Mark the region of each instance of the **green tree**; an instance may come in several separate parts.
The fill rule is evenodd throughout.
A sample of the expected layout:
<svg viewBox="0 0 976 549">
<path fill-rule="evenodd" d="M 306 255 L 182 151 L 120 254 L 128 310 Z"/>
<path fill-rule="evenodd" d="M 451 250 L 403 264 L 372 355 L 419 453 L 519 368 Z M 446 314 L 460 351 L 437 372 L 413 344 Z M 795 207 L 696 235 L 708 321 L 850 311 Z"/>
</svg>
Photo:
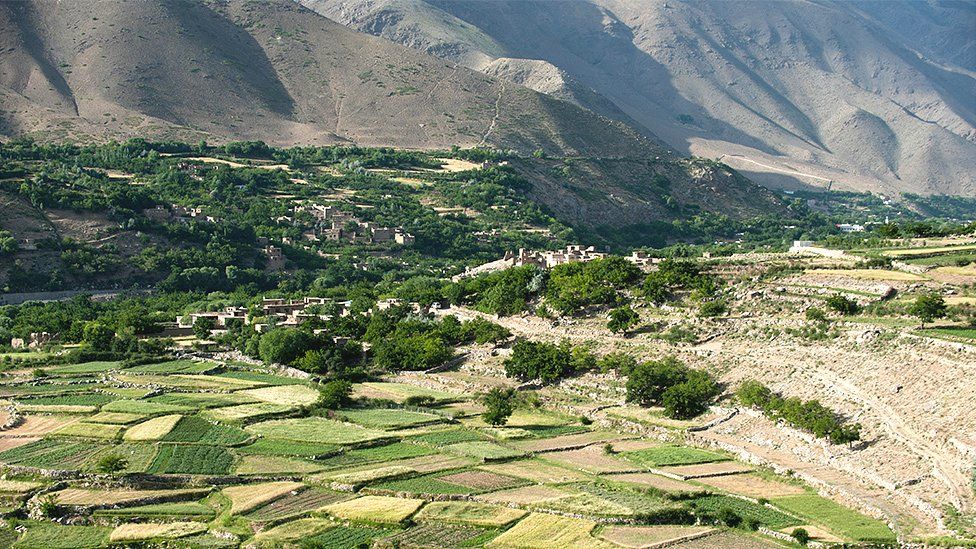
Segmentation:
<svg viewBox="0 0 976 549">
<path fill-rule="evenodd" d="M 123 457 L 116 454 L 110 454 L 102 457 L 98 460 L 95 467 L 98 472 L 103 473 L 115 473 L 124 470 L 128 465 L 128 461 Z"/>
<path fill-rule="evenodd" d="M 659 360 L 639 364 L 631 369 L 626 385 L 626 400 L 644 406 L 661 405 L 664 393 L 667 389 L 684 381 L 687 377 L 688 368 L 675 357 L 666 357 Z"/>
<path fill-rule="evenodd" d="M 801 545 L 806 546 L 811 539 L 809 532 L 803 528 L 797 528 L 792 531 L 791 536 Z"/>
<path fill-rule="evenodd" d="M 491 389 L 481 400 L 486 407 L 486 411 L 482 415 L 482 419 L 490 425 L 496 426 L 505 425 L 514 410 L 516 393 L 514 389 L 510 388 L 505 389 L 496 387 Z"/>
<path fill-rule="evenodd" d="M 198 339 L 205 340 L 210 338 L 213 330 L 216 328 L 216 322 L 214 318 L 200 316 L 194 322 L 192 328 L 194 334 Z"/>
<path fill-rule="evenodd" d="M 262 335 L 259 344 L 259 357 L 267 363 L 290 364 L 316 346 L 316 338 L 310 333 L 300 329 L 284 328 L 275 328 Z"/>
<path fill-rule="evenodd" d="M 856 301 L 838 293 L 830 296 L 826 299 L 826 303 L 827 307 L 844 316 L 848 316 L 856 314 L 860 309 Z"/>
<path fill-rule="evenodd" d="M 909 314 L 920 319 L 923 329 L 926 322 L 930 322 L 935 319 L 945 317 L 947 312 L 947 307 L 943 297 L 935 293 L 926 293 L 918 296 L 908 309 Z"/>
<path fill-rule="evenodd" d="M 555 382 L 573 372 L 573 359 L 571 347 L 567 341 L 558 345 L 542 342 L 523 341 L 518 342 L 514 345 L 511 356 L 505 360 L 504 365 L 507 376 L 525 380 L 537 379 L 546 384 Z"/>
<path fill-rule="evenodd" d="M 87 322 L 84 327 L 82 337 L 82 345 L 90 350 L 98 352 L 107 352 L 111 350 L 113 341 L 115 337 L 115 332 L 110 328 L 98 322 Z"/>
<path fill-rule="evenodd" d="M 352 384 L 344 380 L 335 380 L 327 383 L 322 386 L 320 390 L 320 395 L 313 408 L 329 410 L 335 410 L 347 406 L 350 402 L 350 396 L 352 392 Z"/>
<path fill-rule="evenodd" d="M 720 393 L 720 389 L 713 379 L 706 372 L 698 370 L 690 370 L 687 374 L 686 380 L 667 389 L 662 396 L 662 402 L 665 416 L 674 419 L 689 419 L 697 416 L 706 411 L 712 400 Z"/>
<path fill-rule="evenodd" d="M 623 306 L 612 310 L 609 315 L 609 320 L 607 324 L 608 329 L 615 333 L 626 333 L 639 322 L 640 318 L 637 312 L 628 306 Z"/>
</svg>

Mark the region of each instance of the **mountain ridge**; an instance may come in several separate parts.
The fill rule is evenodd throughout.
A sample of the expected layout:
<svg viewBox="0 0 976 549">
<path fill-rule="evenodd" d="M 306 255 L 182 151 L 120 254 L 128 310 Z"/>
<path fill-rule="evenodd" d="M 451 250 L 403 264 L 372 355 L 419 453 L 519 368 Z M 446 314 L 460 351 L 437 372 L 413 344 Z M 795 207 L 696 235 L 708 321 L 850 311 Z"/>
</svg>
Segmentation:
<svg viewBox="0 0 976 549">
<path fill-rule="evenodd" d="M 301 0 L 305 5 L 347 25 L 484 70 L 499 58 L 521 59 L 523 64 L 542 61 L 598 94 L 625 114 L 625 119 L 604 108 L 594 110 L 636 125 L 680 152 L 724 159 L 756 180 L 777 186 L 866 190 L 888 194 L 903 192 L 976 194 L 976 79 L 965 61 L 959 69 L 949 64 L 970 60 L 976 41 L 960 30 L 976 26 L 976 3 L 852 4 L 831 1 L 731 2 L 600 0 L 563 2 L 558 11 L 549 10 L 546 2 L 526 1 L 495 2 L 451 1 Z M 931 32 L 905 32 L 912 18 L 896 16 L 908 12 L 932 15 L 918 25 Z M 531 76 L 522 74 L 521 79 L 542 92 Z M 941 42 L 927 36 L 945 34 Z M 452 27 L 468 31 L 451 35 Z M 484 40 L 467 40 L 475 33 Z"/>
</svg>

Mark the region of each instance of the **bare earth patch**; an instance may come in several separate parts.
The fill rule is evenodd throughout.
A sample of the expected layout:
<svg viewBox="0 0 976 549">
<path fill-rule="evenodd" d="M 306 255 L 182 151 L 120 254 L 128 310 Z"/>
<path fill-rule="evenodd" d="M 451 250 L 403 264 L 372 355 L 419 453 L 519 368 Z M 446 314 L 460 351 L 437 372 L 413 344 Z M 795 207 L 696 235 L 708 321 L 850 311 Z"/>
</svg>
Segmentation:
<svg viewBox="0 0 976 549">
<path fill-rule="evenodd" d="M 714 463 L 709 463 L 693 465 L 662 467 L 661 470 L 688 479 L 727 475 L 733 475 L 739 473 L 751 472 L 753 469 L 749 466 L 734 462 L 716 462 Z"/>
<path fill-rule="evenodd" d="M 738 474 L 705 478 L 701 478 L 698 482 L 726 491 L 755 498 L 769 498 L 806 493 L 802 487 L 766 479 L 750 474 Z"/>
<path fill-rule="evenodd" d="M 607 478 L 617 481 L 625 482 L 653 488 L 670 492 L 684 493 L 693 492 L 700 492 L 705 489 L 690 483 L 665 477 L 652 473 L 626 473 L 624 474 L 607 475 Z"/>
<path fill-rule="evenodd" d="M 495 492 L 474 498 L 477 500 L 498 503 L 529 504 L 566 496 L 567 492 L 546 486 L 528 486 L 509 490 Z"/>
<path fill-rule="evenodd" d="M 599 537 L 603 539 L 624 547 L 639 549 L 658 547 L 679 543 L 683 541 L 707 536 L 712 533 L 717 532 L 715 528 L 698 526 L 608 526 L 601 532 Z"/>
<path fill-rule="evenodd" d="M 634 472 L 640 469 L 634 465 L 606 453 L 601 446 L 589 446 L 579 449 L 562 451 L 544 454 L 541 458 L 574 467 L 592 473 L 615 473 Z"/>
</svg>

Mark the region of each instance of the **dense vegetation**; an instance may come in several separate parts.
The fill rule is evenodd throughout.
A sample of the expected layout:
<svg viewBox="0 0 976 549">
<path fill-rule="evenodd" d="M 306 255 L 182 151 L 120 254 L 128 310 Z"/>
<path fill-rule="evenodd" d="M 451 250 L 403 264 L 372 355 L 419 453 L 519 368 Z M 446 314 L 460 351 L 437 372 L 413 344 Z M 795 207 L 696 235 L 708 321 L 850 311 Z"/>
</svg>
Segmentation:
<svg viewBox="0 0 976 549">
<path fill-rule="evenodd" d="M 847 424 L 832 411 L 815 400 L 804 401 L 795 397 L 784 398 L 757 381 L 747 380 L 741 384 L 735 394 L 743 405 L 757 408 L 773 419 L 782 419 L 794 426 L 808 431 L 820 438 L 826 438 L 835 444 L 850 443 L 860 439 L 860 424 Z"/>
</svg>

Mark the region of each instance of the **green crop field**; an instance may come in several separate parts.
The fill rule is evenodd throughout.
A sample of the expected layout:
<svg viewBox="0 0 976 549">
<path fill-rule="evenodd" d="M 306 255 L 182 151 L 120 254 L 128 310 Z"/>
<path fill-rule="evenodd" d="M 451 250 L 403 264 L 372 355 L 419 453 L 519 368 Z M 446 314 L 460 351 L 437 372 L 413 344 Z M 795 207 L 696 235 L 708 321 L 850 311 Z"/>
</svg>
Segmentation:
<svg viewBox="0 0 976 549">
<path fill-rule="evenodd" d="M 257 402 L 257 403 L 229 406 L 207 409 L 201 413 L 205 417 L 223 423 L 236 424 L 251 421 L 256 421 L 270 417 L 286 414 L 295 411 L 297 407 L 289 405 L 278 404 L 265 402 Z"/>
<path fill-rule="evenodd" d="M 451 525 L 422 524 L 399 532 L 379 540 L 374 545 L 377 549 L 384 548 L 427 547 L 442 547 L 446 548 L 461 547 L 478 547 L 489 541 L 497 534 L 497 530 L 488 530 L 481 528 Z"/>
<path fill-rule="evenodd" d="M 327 468 L 347 467 L 372 463 L 399 460 L 433 454 L 436 450 L 423 446 L 400 442 L 390 444 L 350 450 L 338 455 L 319 460 Z"/>
<path fill-rule="evenodd" d="M 399 409 L 372 408 L 370 409 L 352 409 L 342 410 L 338 412 L 349 421 L 369 427 L 373 427 L 381 429 L 395 429 L 441 422 L 445 419 L 438 415 Z"/>
<path fill-rule="evenodd" d="M 322 533 L 306 538 L 305 542 L 309 547 L 340 548 L 368 546 L 372 540 L 388 535 L 392 531 L 384 528 L 357 526 L 337 526 Z"/>
<path fill-rule="evenodd" d="M 199 445 L 161 444 L 157 455 L 148 468 L 147 472 L 158 474 L 183 474 L 206 475 L 219 475 L 229 473 L 234 458 L 224 447 Z"/>
<path fill-rule="evenodd" d="M 136 373 L 165 374 L 199 374 L 214 369 L 215 365 L 211 363 L 186 360 L 171 361 L 158 363 L 148 364 L 127 368 L 125 372 Z"/>
<path fill-rule="evenodd" d="M 91 456 L 104 448 L 102 444 L 74 439 L 62 438 L 47 438 L 5 451 L 0 453 L 0 462 L 46 469 L 63 469 L 78 468 Z"/>
<path fill-rule="evenodd" d="M 439 447 L 451 444 L 480 440 L 485 440 L 485 437 L 476 431 L 468 429 L 447 429 L 411 436 L 408 440 L 421 444 Z"/>
<path fill-rule="evenodd" d="M 214 408 L 259 402 L 254 398 L 244 394 L 235 392 L 233 393 L 168 393 L 152 397 L 146 400 L 155 403 L 185 407 L 197 409 Z"/>
<path fill-rule="evenodd" d="M 17 549 L 75 549 L 104 547 L 113 528 L 97 526 L 66 526 L 49 523 L 28 523 L 28 529 L 13 547 Z"/>
<path fill-rule="evenodd" d="M 197 518 L 201 520 L 209 519 L 215 515 L 215 510 L 210 506 L 196 502 L 176 502 L 119 508 L 101 509 L 94 511 L 93 516 L 100 516 L 126 518 L 150 518 L 154 519 L 165 518 Z"/>
<path fill-rule="evenodd" d="M 716 453 L 689 447 L 669 446 L 663 446 L 622 453 L 623 457 L 640 466 L 653 467 L 696 464 L 727 460 L 725 456 Z"/>
<path fill-rule="evenodd" d="M 117 399 L 117 397 L 99 393 L 91 393 L 87 394 L 75 394 L 55 396 L 51 396 L 27 398 L 18 399 L 18 402 L 27 405 L 68 405 L 91 406 L 101 406 Z"/>
<path fill-rule="evenodd" d="M 719 495 L 709 495 L 693 499 L 689 502 L 694 509 L 714 515 L 724 509 L 729 509 L 735 513 L 744 520 L 754 520 L 770 529 L 777 530 L 791 526 L 796 526 L 802 524 L 802 522 L 790 516 L 764 506 L 737 498 Z"/>
<path fill-rule="evenodd" d="M 262 437 L 251 444 L 237 448 L 236 451 L 240 454 L 269 455 L 313 458 L 332 455 L 340 451 L 342 446 L 335 444 L 296 441 Z"/>
<path fill-rule="evenodd" d="M 129 413 L 147 415 L 155 415 L 170 414 L 189 411 L 189 407 L 157 403 L 143 400 L 116 400 L 103 406 L 102 411 Z"/>
<path fill-rule="evenodd" d="M 116 361 L 102 361 L 98 362 L 90 362 L 60 366 L 47 369 L 49 373 L 58 375 L 75 374 L 83 374 L 100 373 L 120 369 L 120 363 Z"/>
<path fill-rule="evenodd" d="M 236 427 L 211 423 L 198 416 L 183 416 L 169 432 L 159 439 L 166 442 L 203 443 L 217 445 L 236 445 L 244 442 L 252 437 L 248 433 Z"/>
<path fill-rule="evenodd" d="M 772 499 L 773 504 L 789 512 L 809 519 L 817 524 L 821 524 L 836 534 L 854 541 L 875 542 L 894 542 L 894 535 L 888 527 L 881 521 L 863 515 L 815 494 L 801 494 L 803 495 L 787 496 Z"/>
<path fill-rule="evenodd" d="M 496 460 L 513 458 L 522 456 L 523 452 L 516 450 L 494 443 L 486 441 L 469 441 L 448 445 L 444 447 L 445 451 L 484 460 Z"/>
<path fill-rule="evenodd" d="M 386 433 L 351 424 L 339 422 L 319 417 L 302 418 L 266 421 L 245 427 L 247 431 L 266 437 L 282 439 L 333 444 L 350 444 L 378 440 L 387 437 Z"/>
</svg>

